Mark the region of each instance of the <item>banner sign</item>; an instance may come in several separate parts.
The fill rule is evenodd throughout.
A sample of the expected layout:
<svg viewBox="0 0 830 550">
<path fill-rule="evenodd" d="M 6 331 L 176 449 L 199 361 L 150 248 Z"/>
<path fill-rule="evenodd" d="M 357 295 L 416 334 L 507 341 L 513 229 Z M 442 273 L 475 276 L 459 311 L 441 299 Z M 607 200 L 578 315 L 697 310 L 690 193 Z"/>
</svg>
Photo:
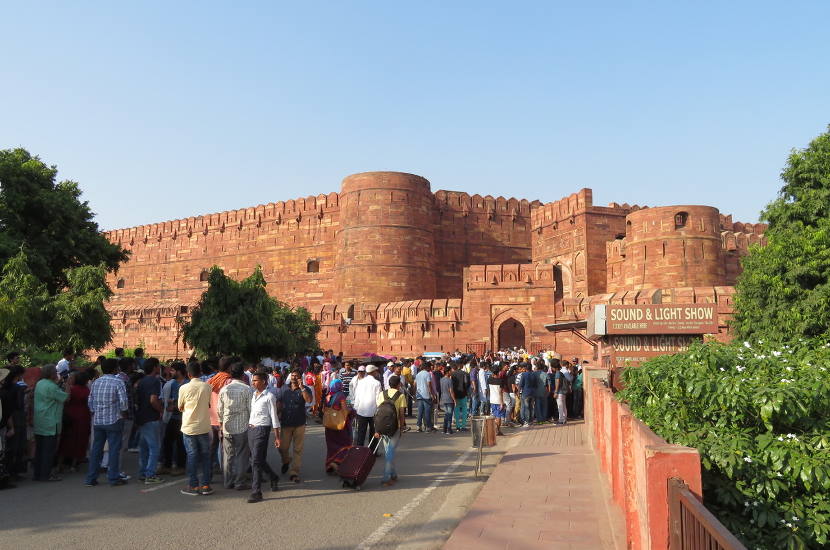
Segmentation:
<svg viewBox="0 0 830 550">
<path fill-rule="evenodd" d="M 715 304 L 670 304 L 648 305 L 609 305 L 597 306 L 597 308 L 604 307 L 604 334 L 611 335 L 640 334 L 649 335 L 672 334 L 718 334 L 718 317 Z"/>
</svg>

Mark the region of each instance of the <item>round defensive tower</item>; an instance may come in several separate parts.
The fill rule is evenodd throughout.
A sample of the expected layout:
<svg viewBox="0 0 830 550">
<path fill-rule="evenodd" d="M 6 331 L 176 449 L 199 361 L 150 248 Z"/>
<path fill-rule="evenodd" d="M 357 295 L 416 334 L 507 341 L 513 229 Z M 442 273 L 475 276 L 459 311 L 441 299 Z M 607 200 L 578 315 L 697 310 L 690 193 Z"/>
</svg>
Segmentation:
<svg viewBox="0 0 830 550">
<path fill-rule="evenodd" d="M 436 261 L 434 235 L 432 230 L 435 207 L 429 181 L 417 175 L 395 172 L 368 172 L 348 176 L 343 181 L 339 197 L 340 215 L 340 228 L 336 236 L 336 296 L 338 304 L 375 303 L 431 298 L 436 295 Z"/>
<path fill-rule="evenodd" d="M 697 205 L 681 205 L 647 208 L 630 213 L 626 219 L 626 255 L 625 286 L 631 288 L 661 288 L 676 287 L 717 286 L 726 284 L 720 230 L 720 215 L 717 208 Z"/>
</svg>

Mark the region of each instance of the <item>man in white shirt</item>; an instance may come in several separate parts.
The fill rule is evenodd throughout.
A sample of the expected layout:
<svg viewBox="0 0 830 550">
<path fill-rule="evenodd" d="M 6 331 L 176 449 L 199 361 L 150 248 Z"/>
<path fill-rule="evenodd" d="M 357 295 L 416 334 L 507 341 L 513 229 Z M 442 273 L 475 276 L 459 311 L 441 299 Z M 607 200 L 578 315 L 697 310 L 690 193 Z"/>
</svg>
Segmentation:
<svg viewBox="0 0 830 550">
<path fill-rule="evenodd" d="M 68 348 L 63 351 L 63 358 L 57 363 L 56 367 L 56 371 L 61 378 L 62 379 L 66 379 L 69 373 L 71 366 L 71 362 L 74 360 L 75 356 L 73 349 Z"/>
<path fill-rule="evenodd" d="M 365 379 L 366 373 L 366 369 L 365 365 L 360 365 L 357 370 L 357 375 L 353 377 L 349 383 L 349 391 L 347 395 L 347 399 L 350 405 L 354 406 L 354 399 L 356 395 L 357 387 L 361 380 Z"/>
<path fill-rule="evenodd" d="M 251 455 L 252 481 L 251 488 L 252 492 L 247 502 L 254 503 L 262 501 L 261 485 L 263 476 L 267 474 L 270 478 L 272 491 L 277 491 L 279 477 L 271 468 L 267 461 L 267 445 L 270 431 L 273 430 L 274 436 L 274 446 L 279 450 L 280 442 L 279 432 L 280 424 L 277 413 L 276 399 L 272 393 L 267 391 L 268 381 L 268 374 L 264 372 L 258 372 L 253 375 L 252 382 L 254 390 L 251 400 L 250 418 L 248 429 L 248 438 Z"/>
<path fill-rule="evenodd" d="M 391 360 L 387 365 L 383 375 L 383 388 L 388 389 L 389 387 L 389 378 L 395 374 L 395 365 Z"/>
<path fill-rule="evenodd" d="M 355 445 L 364 445 L 368 426 L 370 434 L 374 434 L 374 416 L 377 409 L 377 397 L 382 390 L 380 381 L 376 378 L 377 374 L 377 367 L 374 365 L 369 365 L 366 369 L 366 374 L 357 385 L 354 398 L 354 406 L 357 417 L 357 433 L 355 441 Z"/>
</svg>

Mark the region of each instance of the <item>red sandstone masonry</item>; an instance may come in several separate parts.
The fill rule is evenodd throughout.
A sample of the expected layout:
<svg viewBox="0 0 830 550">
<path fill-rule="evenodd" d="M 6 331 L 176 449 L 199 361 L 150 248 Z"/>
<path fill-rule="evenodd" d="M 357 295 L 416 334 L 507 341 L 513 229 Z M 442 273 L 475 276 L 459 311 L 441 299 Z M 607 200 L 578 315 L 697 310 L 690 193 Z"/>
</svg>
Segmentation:
<svg viewBox="0 0 830 550">
<path fill-rule="evenodd" d="M 261 264 L 270 294 L 291 305 L 307 307 L 321 323 L 321 345 L 356 356 L 371 350 L 410 356 L 424 351 L 485 350 L 498 346 L 499 328 L 508 319 L 523 327 L 528 350 L 555 349 L 565 356 L 593 357 L 593 349 L 573 333 L 548 333 L 544 324 L 584 319 L 591 307 L 609 292 L 612 303 L 717 302 L 724 330 L 731 313 L 731 286 L 740 271 L 739 260 L 753 244 L 765 245 L 763 224 L 741 224 L 709 207 L 644 208 L 626 203 L 594 207 L 590 188 L 550 203 L 441 191 L 432 194 L 426 178 L 394 172 L 373 172 L 346 177 L 342 193 L 332 193 L 109 232 L 106 237 L 132 251 L 132 257 L 109 281 L 116 293 L 108 307 L 113 316 L 114 346 L 134 346 L 142 342 L 154 354 L 168 358 L 186 352 L 178 338 L 178 319 L 186 318 L 208 284 L 202 276 L 214 264 L 240 279 Z M 688 211 L 687 229 L 677 232 L 665 221 L 681 208 Z M 667 253 L 661 258 L 653 248 L 659 245 Z"/>
<path fill-rule="evenodd" d="M 693 494 L 702 499 L 702 488 L 700 458 L 696 449 L 669 444 L 632 415 L 627 406 L 616 400 L 610 390 L 603 385 L 600 379 L 602 370 L 589 367 L 586 371 L 586 420 L 591 429 L 592 445 L 600 458 L 601 468 L 612 490 L 613 499 L 623 510 L 626 522 L 627 547 L 633 550 L 662 550 L 669 547 L 667 481 L 676 476 L 686 482 Z"/>
</svg>

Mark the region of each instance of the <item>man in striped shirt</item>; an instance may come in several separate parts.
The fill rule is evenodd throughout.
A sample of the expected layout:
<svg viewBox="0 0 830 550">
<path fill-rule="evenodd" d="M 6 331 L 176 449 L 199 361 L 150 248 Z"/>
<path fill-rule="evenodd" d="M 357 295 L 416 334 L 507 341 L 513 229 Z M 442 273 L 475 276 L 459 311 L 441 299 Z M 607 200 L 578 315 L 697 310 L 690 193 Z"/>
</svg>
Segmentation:
<svg viewBox="0 0 830 550">
<path fill-rule="evenodd" d="M 103 376 L 93 382 L 88 400 L 88 405 L 93 417 L 94 436 L 85 485 L 90 487 L 98 484 L 97 479 L 103 455 L 104 444 L 108 442 L 109 452 L 109 460 L 107 472 L 109 484 L 114 486 L 126 484 L 126 480 L 122 479 L 120 471 L 120 451 L 124 426 L 124 416 L 128 409 L 128 399 L 125 384 L 115 376 L 118 366 L 116 359 L 106 359 L 103 363 L 102 368 Z"/>
<path fill-rule="evenodd" d="M 218 415 L 222 437 L 223 451 L 223 464 L 224 486 L 229 489 L 234 488 L 242 491 L 251 487 L 244 483 L 244 478 L 250 458 L 250 452 L 247 433 L 250 415 L 251 398 L 253 391 L 244 381 L 246 377 L 243 363 L 237 362 L 230 366 L 231 382 L 220 390 L 218 400 Z"/>
</svg>

